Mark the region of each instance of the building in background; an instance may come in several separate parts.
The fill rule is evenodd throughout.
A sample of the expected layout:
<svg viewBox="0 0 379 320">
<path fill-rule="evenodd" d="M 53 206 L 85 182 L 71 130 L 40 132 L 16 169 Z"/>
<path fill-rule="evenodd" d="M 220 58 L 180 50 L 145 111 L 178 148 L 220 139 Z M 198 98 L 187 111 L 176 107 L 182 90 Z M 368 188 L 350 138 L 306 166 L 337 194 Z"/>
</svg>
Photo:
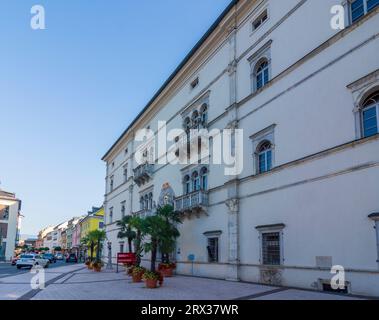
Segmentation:
<svg viewBox="0 0 379 320">
<path fill-rule="evenodd" d="M 28 238 L 24 240 L 24 245 L 28 246 L 28 248 L 36 248 L 37 239 L 35 238 Z"/>
<path fill-rule="evenodd" d="M 73 229 L 72 236 L 72 253 L 74 253 L 76 254 L 78 258 L 82 258 L 84 254 L 83 251 L 83 246 L 81 242 L 81 223 L 85 216 L 83 216 L 79 218 Z"/>
<path fill-rule="evenodd" d="M 331 268 L 337 264 L 345 268 L 345 291 L 355 294 L 379 296 L 379 136 L 378 132 L 379 116 L 379 1 L 369 0 L 337 1 L 345 6 L 345 25 L 343 30 L 331 28 L 331 1 L 275 0 L 234 0 L 126 130 L 102 158 L 106 163 L 105 212 L 107 238 L 112 244 L 113 257 L 120 249 L 117 222 L 125 215 L 148 215 L 159 205 L 170 202 L 181 215 L 183 223 L 178 226 L 180 233 L 173 256 L 177 263 L 177 273 L 297 287 L 318 290 L 330 290 Z M 149 137 L 144 146 L 135 140 L 137 130 L 149 128 L 157 138 L 158 132 L 167 137 L 158 123 L 165 120 L 168 129 L 182 129 L 175 138 L 175 157 L 187 159 L 183 151 L 192 150 L 191 155 L 198 160 L 202 154 L 197 154 L 199 139 L 189 135 L 191 129 L 229 129 L 236 134 L 243 130 L 242 147 L 237 151 L 234 144 L 229 145 L 231 155 L 244 161 L 233 174 L 229 164 L 218 165 L 214 153 L 209 157 L 183 165 L 168 165 L 164 164 L 165 150 L 158 155 L 157 141 Z M 137 163 L 134 156 L 138 150 L 146 161 Z M 218 140 L 209 139 L 199 143 L 212 144 Z M 167 148 L 174 144 L 167 141 Z"/>
<path fill-rule="evenodd" d="M 45 236 L 43 238 L 43 246 L 44 248 L 48 248 L 49 251 L 52 251 L 53 249 L 53 240 L 54 226 L 47 228 Z"/>
<path fill-rule="evenodd" d="M 60 245 L 62 249 L 63 252 L 67 252 L 67 228 L 66 228 L 61 231 Z"/>
<path fill-rule="evenodd" d="M 47 227 L 46 227 L 40 231 L 39 230 L 38 237 L 36 243 L 36 247 L 37 249 L 42 248 L 50 248 L 52 245 L 52 233 L 54 229 L 54 227 L 53 226 L 49 226 Z"/>
<path fill-rule="evenodd" d="M 88 234 L 90 232 L 96 230 L 103 230 L 104 228 L 104 207 L 93 207 L 91 211 L 88 212 L 87 216 L 86 216 L 82 219 L 80 223 L 81 225 L 80 230 L 81 228 L 80 239 L 81 239 L 85 238 Z M 91 254 L 90 253 L 89 248 L 86 253 L 86 256 Z M 96 252 L 94 252 L 94 255 L 96 255 Z"/>
<path fill-rule="evenodd" d="M 68 225 L 68 221 L 66 221 L 54 227 L 53 234 L 53 240 L 52 247 L 54 250 L 55 252 L 55 248 L 61 248 L 62 250 L 62 231 L 66 229 Z"/>
<path fill-rule="evenodd" d="M 12 258 L 14 254 L 15 249 L 18 244 L 20 232 L 21 214 L 21 200 L 17 199 L 14 193 L 7 192 L 0 189 L 0 260 L 8 260 Z"/>
</svg>

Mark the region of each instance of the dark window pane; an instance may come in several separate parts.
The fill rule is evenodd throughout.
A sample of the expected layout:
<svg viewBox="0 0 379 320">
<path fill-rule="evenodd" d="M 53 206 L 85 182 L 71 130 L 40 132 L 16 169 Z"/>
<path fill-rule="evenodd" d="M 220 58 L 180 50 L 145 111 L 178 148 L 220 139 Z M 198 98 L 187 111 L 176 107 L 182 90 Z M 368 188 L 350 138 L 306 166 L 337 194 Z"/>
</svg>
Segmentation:
<svg viewBox="0 0 379 320">
<path fill-rule="evenodd" d="M 259 173 L 262 173 L 266 171 L 266 157 L 264 153 L 259 155 Z"/>
<path fill-rule="evenodd" d="M 365 128 L 364 133 L 364 137 L 369 137 L 378 133 L 377 127 L 373 127 L 375 128 Z"/>
<path fill-rule="evenodd" d="M 269 81 L 269 74 L 268 69 L 265 69 L 264 72 L 264 84 L 267 84 Z"/>
<path fill-rule="evenodd" d="M 8 224 L 6 223 L 0 223 L 0 238 L 7 238 Z"/>
<path fill-rule="evenodd" d="M 208 240 L 208 244 L 207 248 L 208 252 L 208 256 L 209 262 L 218 262 L 218 238 L 209 238 Z"/>
<path fill-rule="evenodd" d="M 355 0 L 351 5 L 352 21 L 354 22 L 364 15 L 364 5 L 363 0 Z"/>
<path fill-rule="evenodd" d="M 371 107 L 373 108 L 368 109 L 363 112 L 363 126 L 364 136 L 366 137 L 371 136 L 377 133 L 378 133 L 377 122 L 377 118 L 376 107 Z"/>
<path fill-rule="evenodd" d="M 261 25 L 261 21 L 258 21 L 254 23 L 254 29 L 256 29 Z"/>
<path fill-rule="evenodd" d="M 9 208 L 8 206 L 0 205 L 0 220 L 8 220 L 9 218 Z"/>
<path fill-rule="evenodd" d="M 364 117 L 364 119 L 368 119 L 371 118 L 376 117 L 376 107 L 372 107 L 368 109 L 365 109 L 363 113 Z"/>
<path fill-rule="evenodd" d="M 263 85 L 263 76 L 261 73 L 257 75 L 257 89 L 260 89 Z"/>
<path fill-rule="evenodd" d="M 268 265 L 280 265 L 280 234 L 278 233 L 264 233 L 266 234 L 262 234 L 262 246 L 263 264 Z"/>
<path fill-rule="evenodd" d="M 368 129 L 372 128 L 377 127 L 377 124 L 376 117 L 372 117 L 374 118 L 370 118 L 366 120 L 364 120 L 364 127 Z"/>
<path fill-rule="evenodd" d="M 379 5 L 379 0 L 368 0 L 367 3 L 367 9 L 368 11 L 372 10 Z"/>
</svg>

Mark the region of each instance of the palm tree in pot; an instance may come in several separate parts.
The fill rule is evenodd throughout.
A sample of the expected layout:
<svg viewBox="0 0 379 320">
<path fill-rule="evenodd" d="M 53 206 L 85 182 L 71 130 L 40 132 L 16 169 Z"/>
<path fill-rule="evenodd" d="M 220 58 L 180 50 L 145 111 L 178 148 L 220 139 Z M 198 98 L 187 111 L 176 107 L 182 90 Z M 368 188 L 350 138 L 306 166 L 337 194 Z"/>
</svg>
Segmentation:
<svg viewBox="0 0 379 320">
<path fill-rule="evenodd" d="M 125 216 L 123 219 L 117 222 L 117 226 L 121 227 L 120 228 L 120 232 L 119 230 L 117 237 L 120 239 L 124 239 L 126 238 L 128 242 L 128 245 L 129 253 L 132 253 L 132 243 L 134 239 L 136 239 L 137 234 L 136 233 L 133 229 L 131 222 L 133 218 L 133 216 Z"/>
<path fill-rule="evenodd" d="M 102 264 L 101 257 L 102 243 L 106 238 L 106 232 L 103 230 L 94 230 L 89 233 L 89 237 L 95 245 L 96 249 L 96 259 L 94 263 L 93 264 L 95 271 L 101 271 Z"/>
<path fill-rule="evenodd" d="M 165 223 L 165 228 L 164 235 L 161 239 L 159 246 L 159 248 L 162 254 L 162 263 L 158 266 L 159 270 L 163 275 L 167 277 L 171 277 L 174 269 L 176 268 L 176 264 L 170 261 L 170 254 L 175 250 L 176 244 L 176 239 L 181 235 L 177 227 L 178 224 L 182 223 L 178 211 L 177 213 L 171 205 L 166 205 L 162 207 L 159 207 L 157 211 L 157 215 L 161 216 Z"/>
</svg>

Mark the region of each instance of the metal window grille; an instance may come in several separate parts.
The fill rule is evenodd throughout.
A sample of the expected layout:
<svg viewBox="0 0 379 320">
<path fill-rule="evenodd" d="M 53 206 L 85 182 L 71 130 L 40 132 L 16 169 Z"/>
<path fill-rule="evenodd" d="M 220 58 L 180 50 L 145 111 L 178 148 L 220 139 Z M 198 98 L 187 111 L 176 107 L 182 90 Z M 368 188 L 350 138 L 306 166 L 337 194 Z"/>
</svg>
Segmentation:
<svg viewBox="0 0 379 320">
<path fill-rule="evenodd" d="M 209 238 L 208 241 L 208 247 L 207 245 L 208 253 L 208 258 L 209 262 L 218 262 L 219 258 L 218 253 L 218 238 Z"/>
<path fill-rule="evenodd" d="M 262 234 L 262 252 L 263 264 L 268 265 L 280 265 L 280 235 L 279 231 L 274 233 L 266 233 Z"/>
</svg>

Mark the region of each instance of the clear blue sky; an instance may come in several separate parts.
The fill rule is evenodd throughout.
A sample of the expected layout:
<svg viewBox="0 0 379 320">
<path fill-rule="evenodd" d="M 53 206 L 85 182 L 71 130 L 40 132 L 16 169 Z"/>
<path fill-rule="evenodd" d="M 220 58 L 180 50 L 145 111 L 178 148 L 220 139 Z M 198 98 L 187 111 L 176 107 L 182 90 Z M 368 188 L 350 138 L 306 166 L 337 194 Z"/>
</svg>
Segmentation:
<svg viewBox="0 0 379 320">
<path fill-rule="evenodd" d="M 0 36 L 1 44 L 0 69 L 0 188 L 16 193 L 23 202 L 24 219 L 21 232 L 25 234 L 36 234 L 43 226 L 59 223 L 73 216 L 85 214 L 90 207 L 101 205 L 103 201 L 105 170 L 101 157 L 114 142 L 222 11 L 231 0 L 2 0 L 0 10 Z M 46 30 L 31 30 L 30 25 L 30 8 L 36 4 L 44 5 L 46 12 Z"/>
</svg>

